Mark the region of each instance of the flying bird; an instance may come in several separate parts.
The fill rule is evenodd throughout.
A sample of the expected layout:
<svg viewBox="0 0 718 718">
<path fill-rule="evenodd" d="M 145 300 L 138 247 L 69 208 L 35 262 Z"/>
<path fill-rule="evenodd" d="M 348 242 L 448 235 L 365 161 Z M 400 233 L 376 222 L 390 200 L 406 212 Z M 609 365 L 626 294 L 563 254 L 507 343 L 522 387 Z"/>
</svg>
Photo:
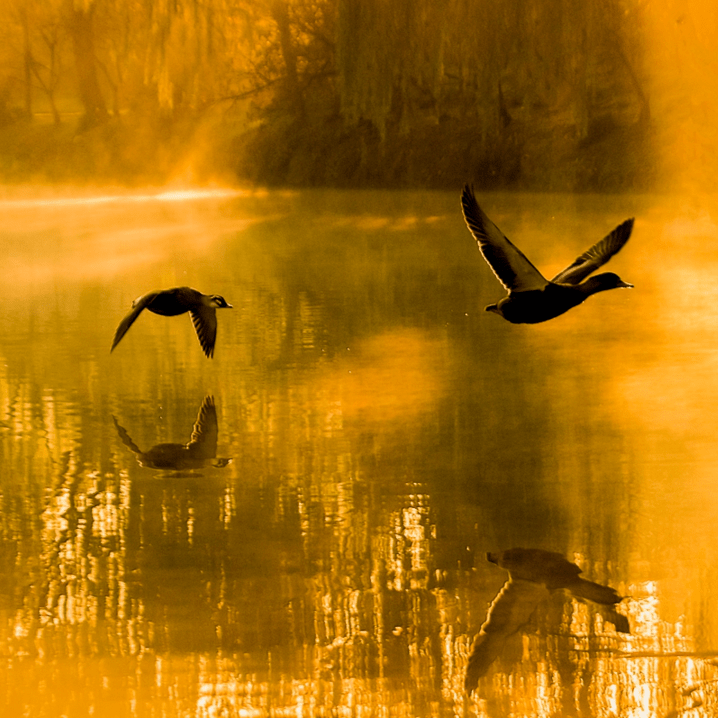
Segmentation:
<svg viewBox="0 0 718 718">
<path fill-rule="evenodd" d="M 634 222 L 633 218 L 627 219 L 604 238 L 582 254 L 571 264 L 549 281 L 539 271 L 515 245 L 509 241 L 478 205 L 472 187 L 465 185 L 461 199 L 464 218 L 484 257 L 496 276 L 509 294 L 497 303 L 486 306 L 485 310 L 498 314 L 511 323 L 539 323 L 556 317 L 580 304 L 592 294 L 614 288 L 630 288 L 634 286 L 621 280 L 619 276 L 609 272 L 587 277 L 604 264 L 623 247 L 630 237 Z"/>
<path fill-rule="evenodd" d="M 120 439 L 136 456 L 140 466 L 158 470 L 179 472 L 198 470 L 210 465 L 216 468 L 226 467 L 232 459 L 217 457 L 218 425 L 216 407 L 212 396 L 207 396 L 203 401 L 198 412 L 189 441 L 185 444 L 177 443 L 160 443 L 143 452 L 134 442 L 127 432 L 113 415 L 113 420 Z"/>
<path fill-rule="evenodd" d="M 487 673 L 491 664 L 501 653 L 508 638 L 525 626 L 539 604 L 557 590 L 565 590 L 578 600 L 586 600 L 598 605 L 598 611 L 615 626 L 617 632 L 630 633 L 628 620 L 625 615 L 618 613 L 614 607 L 623 599 L 614 589 L 580 578 L 581 569 L 558 553 L 534 549 L 515 548 L 501 552 L 487 553 L 487 560 L 509 571 L 509 578 L 491 603 L 486 618 L 473 642 L 467 664 L 464 686 L 468 694 L 476 689 L 480 678 Z"/>
<path fill-rule="evenodd" d="M 148 293 L 134 300 L 131 311 L 121 322 L 117 328 L 111 349 L 111 353 L 144 309 L 163 316 L 174 316 L 189 312 L 202 349 L 208 358 L 213 358 L 217 329 L 216 308 L 232 308 L 221 295 L 206 295 L 191 287 L 177 287 Z"/>
</svg>

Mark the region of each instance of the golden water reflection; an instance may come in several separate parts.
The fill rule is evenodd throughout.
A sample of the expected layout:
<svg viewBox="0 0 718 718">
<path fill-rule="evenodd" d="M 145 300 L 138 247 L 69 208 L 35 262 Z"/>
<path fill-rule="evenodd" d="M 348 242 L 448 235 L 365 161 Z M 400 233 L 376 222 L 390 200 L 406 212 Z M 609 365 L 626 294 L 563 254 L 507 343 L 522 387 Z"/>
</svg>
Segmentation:
<svg viewBox="0 0 718 718">
<path fill-rule="evenodd" d="M 53 280 L 28 287 L 27 276 L 6 275 L 10 288 L 0 328 L 0 698 L 5 715 L 317 716 L 322 715 L 449 716 L 712 716 L 716 711 L 718 624 L 716 620 L 713 417 L 712 326 L 705 312 L 691 313 L 700 291 L 671 302 L 674 276 L 708 277 L 717 267 L 709 249 L 676 253 L 676 221 L 684 243 L 702 237 L 688 211 L 640 206 L 647 198 L 557 198 L 493 196 L 517 236 L 549 212 L 570 258 L 584 244 L 586 212 L 604 213 L 607 227 L 638 202 L 635 242 L 619 258 L 637 289 L 629 296 L 596 297 L 560 321 L 525 331 L 482 313 L 498 287 L 475 253 L 453 194 L 311 194 L 217 198 L 202 206 L 173 202 L 125 217 L 111 209 L 36 209 L 31 230 L 49 246 L 57 226 L 83 229 L 62 231 L 51 255 L 28 249 L 23 256 L 28 272 L 42 266 Z M 554 592 L 508 640 L 471 697 L 462 688 L 471 644 L 506 576 L 482 557 L 514 545 L 556 551 L 581 567 L 584 577 L 618 591 L 632 631 L 626 635 L 570 595 Z M 114 329 L 131 297 L 181 278 L 184 283 L 222 292 L 236 307 L 223 326 L 215 360 L 206 360 L 185 322 L 144 322 L 122 354 L 108 355 Z M 101 257 L 109 233 L 125 236 L 127 256 L 140 256 L 148 236 L 154 237 L 154 254 L 106 273 L 98 263 L 76 271 L 79 256 Z M 661 237 L 653 257 L 642 251 L 642 232 Z M 542 238 L 528 235 L 527 253 L 550 252 Z M 180 464 L 158 466 L 151 446 Z M 210 236 L 213 262 L 197 249 Z"/>
</svg>

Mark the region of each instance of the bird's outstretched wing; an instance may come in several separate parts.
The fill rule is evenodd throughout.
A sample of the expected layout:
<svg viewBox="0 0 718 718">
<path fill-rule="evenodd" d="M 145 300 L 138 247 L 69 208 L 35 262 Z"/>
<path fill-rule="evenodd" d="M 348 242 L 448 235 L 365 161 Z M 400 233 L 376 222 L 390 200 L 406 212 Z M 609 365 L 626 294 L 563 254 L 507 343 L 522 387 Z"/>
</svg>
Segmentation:
<svg viewBox="0 0 718 718">
<path fill-rule="evenodd" d="M 133 302 L 133 309 L 124 318 L 120 323 L 116 331 L 111 348 L 112 352 L 142 311 L 147 307 L 158 294 L 158 292 L 151 292 L 140 297 Z"/>
<path fill-rule="evenodd" d="M 202 306 L 190 311 L 190 315 L 201 346 L 205 354 L 208 358 L 212 358 L 213 356 L 217 330 L 216 310 L 211 307 Z"/>
<path fill-rule="evenodd" d="M 112 416 L 115 426 L 122 443 L 134 453 L 139 455 L 143 453 L 142 452 L 139 447 L 135 444 L 127 432 L 119 423 L 116 418 Z"/>
<path fill-rule="evenodd" d="M 187 448 L 192 453 L 193 457 L 201 459 L 211 459 L 216 458 L 218 433 L 218 424 L 215 404 L 212 396 L 206 396 L 199 410 Z"/>
<path fill-rule="evenodd" d="M 465 185 L 462 195 L 462 210 L 467 225 L 476 240 L 485 259 L 497 277 L 508 291 L 542 290 L 549 283 L 539 271 L 518 248 L 509 241 L 478 205 L 471 186 Z"/>
<path fill-rule="evenodd" d="M 624 221 L 609 234 L 581 255 L 570 265 L 563 270 L 550 281 L 563 284 L 577 284 L 605 263 L 623 247 L 630 237 L 635 219 L 631 218 Z"/>
<path fill-rule="evenodd" d="M 510 578 L 501 589 L 492 602 L 488 610 L 486 619 L 472 645 L 467 664 L 464 683 L 465 689 L 469 694 L 476 689 L 479 679 L 485 675 L 493 662 L 501 653 L 507 639 L 526 625 L 538 604 L 549 596 L 549 590 L 541 584 L 521 579 Z"/>
</svg>

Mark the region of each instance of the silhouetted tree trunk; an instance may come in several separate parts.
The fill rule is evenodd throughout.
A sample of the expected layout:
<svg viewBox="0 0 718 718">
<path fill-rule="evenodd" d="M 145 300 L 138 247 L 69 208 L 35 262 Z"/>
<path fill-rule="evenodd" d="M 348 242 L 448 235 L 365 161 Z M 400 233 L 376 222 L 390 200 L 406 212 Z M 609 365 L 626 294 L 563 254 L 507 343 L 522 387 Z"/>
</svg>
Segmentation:
<svg viewBox="0 0 718 718">
<path fill-rule="evenodd" d="M 286 0 L 276 0 L 272 3 L 271 12 L 274 20 L 278 27 L 281 51 L 286 70 L 285 84 L 289 98 L 297 113 L 301 117 L 304 111 L 303 100 L 299 83 L 297 64 L 297 53 L 292 39 L 288 6 Z"/>
<path fill-rule="evenodd" d="M 47 64 L 40 63 L 34 57 L 30 58 L 32 72 L 39 85 L 45 93 L 50 104 L 53 121 L 56 127 L 61 124 L 61 117 L 56 103 L 55 94 L 59 80 L 60 72 L 59 45 L 58 26 L 52 26 L 40 32 L 46 48 Z"/>
<path fill-rule="evenodd" d="M 39 70 L 38 63 L 33 59 L 31 63 L 32 72 L 45 93 L 49 102 L 54 125 L 58 127 L 61 123 L 61 117 L 57 105 L 55 97 L 55 78 L 53 74 L 53 67 L 50 68 L 50 79 L 46 82 Z"/>
<path fill-rule="evenodd" d="M 644 91 L 642 84 L 629 59 L 621 47 L 617 47 L 617 52 L 626 69 L 639 101 L 640 107 L 640 113 L 638 123 L 644 126 L 648 124 L 651 120 L 650 103 L 648 97 Z"/>
<path fill-rule="evenodd" d="M 72 0 L 68 0 L 69 12 L 69 30 L 72 40 L 78 83 L 79 95 L 85 111 L 85 115 L 82 123 L 84 127 L 90 127 L 104 121 L 107 117 L 107 107 L 100 88 L 98 76 L 98 65 L 94 45 L 94 25 L 93 20 L 94 6 L 91 2 L 84 6 L 76 4 Z"/>
<path fill-rule="evenodd" d="M 23 7 L 20 15 L 23 31 L 24 55 L 24 110 L 28 119 L 32 119 L 32 66 L 33 60 L 31 46 L 29 21 L 27 7 Z"/>
</svg>

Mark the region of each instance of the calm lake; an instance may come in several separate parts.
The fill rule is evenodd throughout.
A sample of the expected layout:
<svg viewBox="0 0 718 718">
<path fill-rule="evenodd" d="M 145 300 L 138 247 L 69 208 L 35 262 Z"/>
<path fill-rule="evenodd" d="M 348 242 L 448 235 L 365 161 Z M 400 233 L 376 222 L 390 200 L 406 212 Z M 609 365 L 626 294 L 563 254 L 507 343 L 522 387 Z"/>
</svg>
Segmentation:
<svg viewBox="0 0 718 718">
<path fill-rule="evenodd" d="M 476 194 L 488 215 L 550 277 L 626 218 L 636 216 L 632 239 L 608 266 L 636 288 L 606 292 L 547 324 L 517 327 L 482 309 L 505 294 L 464 226 L 457 192 L 169 193 L 0 200 L 0 275 L 3 291 L 0 335 L 0 715 L 57 717 L 454 716 L 709 717 L 718 713 L 718 235 L 713 201 L 669 197 Z M 554 550 L 582 568 L 584 577 L 617 590 L 631 633 L 620 633 L 591 605 L 560 591 L 539 603 L 525 626 L 508 639 L 470 697 L 462 685 L 471 644 L 508 573 L 485 559 L 487 553 L 516 547 Z M 111 355 L 114 329 L 141 293 L 181 285 L 224 296 L 234 308 L 219 310 L 215 359 L 205 359 L 188 316 L 168 318 L 144 312 Z"/>
</svg>

